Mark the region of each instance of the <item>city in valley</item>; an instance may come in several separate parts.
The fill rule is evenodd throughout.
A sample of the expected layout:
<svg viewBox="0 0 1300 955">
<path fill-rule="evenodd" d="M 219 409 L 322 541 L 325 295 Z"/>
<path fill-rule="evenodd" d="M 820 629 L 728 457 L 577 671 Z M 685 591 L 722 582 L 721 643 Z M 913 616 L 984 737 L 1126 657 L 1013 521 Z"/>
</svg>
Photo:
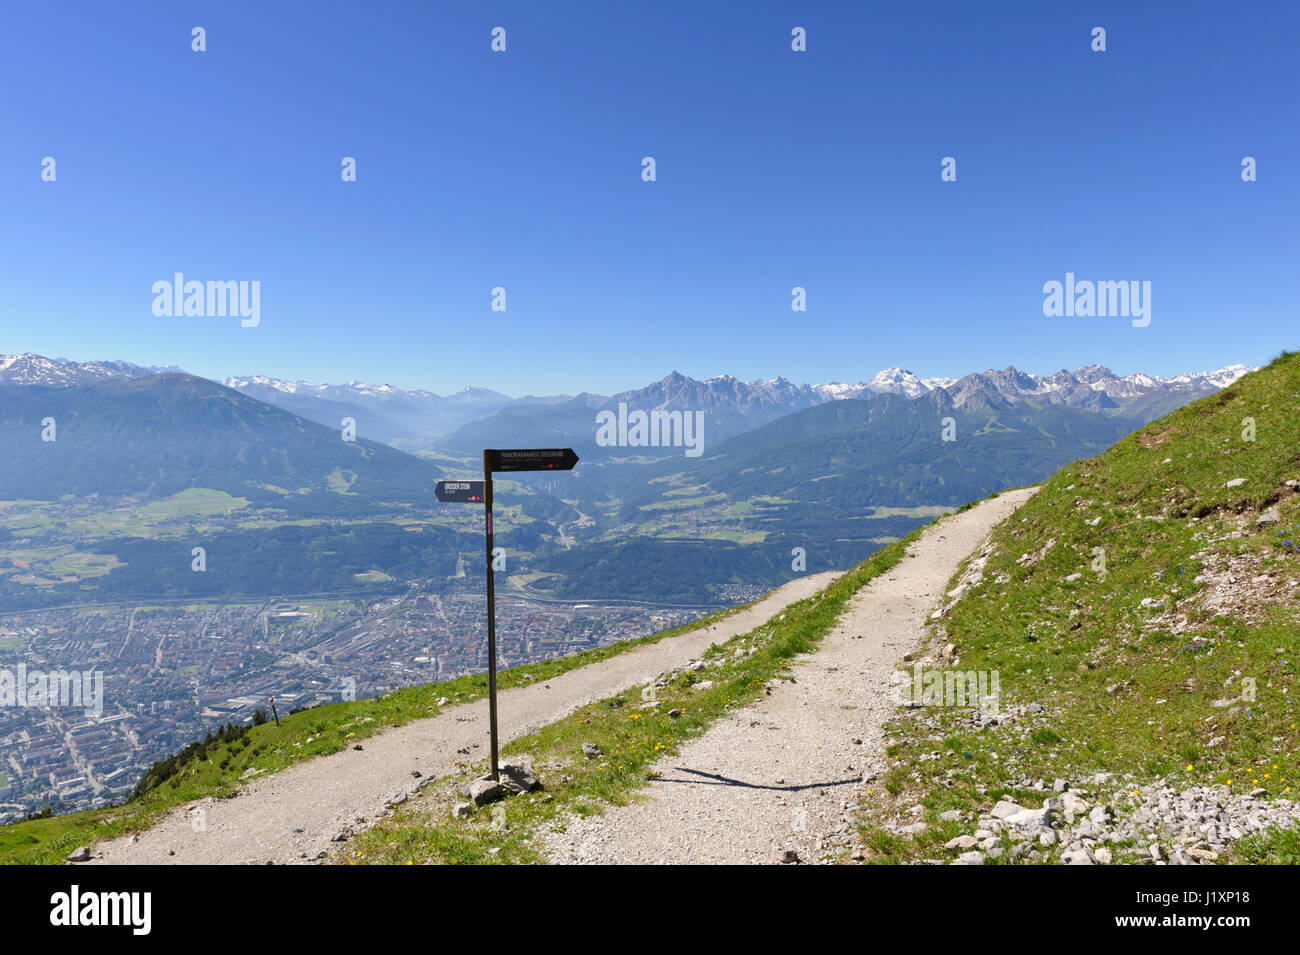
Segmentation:
<svg viewBox="0 0 1300 955">
<path fill-rule="evenodd" d="M 0 615 L 0 670 L 102 672 L 103 710 L 97 715 L 83 707 L 0 705 L 0 824 L 48 807 L 65 811 L 121 802 L 152 763 L 179 750 L 214 727 L 250 722 L 258 708 L 269 712 L 272 697 L 281 716 L 292 709 L 381 694 L 400 687 L 440 681 L 487 669 L 484 594 L 467 591 L 363 600 L 270 601 L 254 604 L 159 604 L 100 609 L 34 610 Z M 498 597 L 498 661 L 501 667 L 538 661 L 652 633 L 696 619 L 704 610 L 630 605 L 550 603 L 507 594 Z"/>
</svg>

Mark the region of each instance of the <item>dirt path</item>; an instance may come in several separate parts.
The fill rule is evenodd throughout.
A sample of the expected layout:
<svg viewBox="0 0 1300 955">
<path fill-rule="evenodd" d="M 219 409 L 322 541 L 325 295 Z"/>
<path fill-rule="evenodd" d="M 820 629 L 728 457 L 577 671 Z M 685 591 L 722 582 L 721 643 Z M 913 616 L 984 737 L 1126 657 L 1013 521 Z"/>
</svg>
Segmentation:
<svg viewBox="0 0 1300 955">
<path fill-rule="evenodd" d="M 845 843 L 852 823 L 848 813 L 884 766 L 881 726 L 893 709 L 891 678 L 898 660 L 916 646 L 926 618 L 963 558 L 976 549 L 993 527 L 1032 495 L 1031 489 L 1005 494 L 941 521 L 926 533 L 895 568 L 862 589 L 816 652 L 797 659 L 794 684 L 778 680 L 770 695 L 733 714 L 654 767 L 662 776 L 650 784 L 650 799 L 571 821 L 564 833 L 546 833 L 547 854 L 555 863 L 725 863 L 736 864 L 781 862 L 785 851 L 794 850 L 802 861 L 814 861 Z"/>
<path fill-rule="evenodd" d="M 250 784 L 233 800 L 206 799 L 175 810 L 145 833 L 104 843 L 95 849 L 95 862 L 110 864 L 216 864 L 305 862 L 338 846 L 330 841 L 346 827 L 358 831 L 375 822 L 395 795 L 414 793 L 418 781 L 430 781 L 455 771 L 459 750 L 479 744 L 475 758 L 487 755 L 487 700 L 447 708 L 441 715 L 389 730 L 362 741 L 362 751 L 349 749 L 304 763 Z M 749 609 L 712 626 L 658 642 L 564 674 L 543 684 L 506 690 L 499 696 L 499 730 L 503 743 L 556 721 L 583 706 L 648 681 L 699 656 L 710 645 L 752 630 L 790 604 L 820 591 L 838 575 L 824 572 L 790 582 Z"/>
</svg>

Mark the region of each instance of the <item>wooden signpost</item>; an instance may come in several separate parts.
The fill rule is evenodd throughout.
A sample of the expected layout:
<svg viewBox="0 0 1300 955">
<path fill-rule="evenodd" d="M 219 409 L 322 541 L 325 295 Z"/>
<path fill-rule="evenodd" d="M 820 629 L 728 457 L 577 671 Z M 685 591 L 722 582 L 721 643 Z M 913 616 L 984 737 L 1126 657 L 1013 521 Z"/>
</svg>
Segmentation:
<svg viewBox="0 0 1300 955">
<path fill-rule="evenodd" d="M 496 658 L 495 595 L 493 561 L 493 496 L 492 473 L 500 472 L 571 470 L 580 460 L 572 448 L 553 449 L 485 449 L 483 453 L 484 480 L 480 481 L 440 481 L 435 490 L 438 501 L 461 503 L 483 503 L 485 507 L 485 548 L 487 583 L 488 656 L 491 779 L 499 780 L 496 678 Z"/>
</svg>

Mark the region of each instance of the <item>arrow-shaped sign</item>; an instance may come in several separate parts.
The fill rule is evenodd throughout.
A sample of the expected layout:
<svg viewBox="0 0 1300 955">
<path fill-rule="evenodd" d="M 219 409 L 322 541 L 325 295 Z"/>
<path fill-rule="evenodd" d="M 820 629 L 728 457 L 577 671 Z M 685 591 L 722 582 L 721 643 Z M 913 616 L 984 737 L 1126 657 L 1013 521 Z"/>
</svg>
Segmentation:
<svg viewBox="0 0 1300 955">
<path fill-rule="evenodd" d="M 480 504 L 484 502 L 484 481 L 448 481 L 444 480 L 437 483 L 435 490 L 436 497 L 441 502 Z"/>
<path fill-rule="evenodd" d="M 484 451 L 486 471 L 492 472 L 570 470 L 580 461 L 572 448 L 552 448 L 550 449 L 518 449 L 500 450 L 488 449 Z"/>
</svg>

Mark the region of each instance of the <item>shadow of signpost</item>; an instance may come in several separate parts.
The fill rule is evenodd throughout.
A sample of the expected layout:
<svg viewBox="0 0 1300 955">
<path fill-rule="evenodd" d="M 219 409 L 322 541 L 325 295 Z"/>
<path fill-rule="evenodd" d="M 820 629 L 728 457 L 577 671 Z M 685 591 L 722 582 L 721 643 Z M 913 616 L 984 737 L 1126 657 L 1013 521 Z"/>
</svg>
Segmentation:
<svg viewBox="0 0 1300 955">
<path fill-rule="evenodd" d="M 735 786 L 745 788 L 793 792 L 814 789 L 855 784 L 861 781 L 860 776 L 834 781 L 812 783 L 801 785 L 771 785 L 752 783 L 720 775 L 682 767 L 675 767 L 678 771 L 700 777 L 709 785 Z M 693 782 L 693 780 L 684 780 L 655 777 L 650 781 L 666 783 L 682 783 Z"/>
</svg>

